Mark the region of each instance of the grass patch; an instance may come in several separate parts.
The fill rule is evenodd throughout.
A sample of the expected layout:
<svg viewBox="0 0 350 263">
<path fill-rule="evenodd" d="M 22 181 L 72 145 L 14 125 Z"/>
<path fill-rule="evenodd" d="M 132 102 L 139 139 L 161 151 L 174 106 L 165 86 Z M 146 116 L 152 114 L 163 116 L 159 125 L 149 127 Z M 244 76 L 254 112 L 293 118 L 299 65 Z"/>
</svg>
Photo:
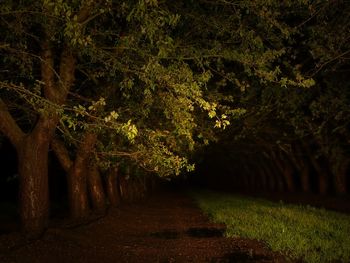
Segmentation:
<svg viewBox="0 0 350 263">
<path fill-rule="evenodd" d="M 242 237 L 264 241 L 272 250 L 281 252 L 293 259 L 302 258 L 307 262 L 329 262 L 333 261 L 350 262 L 350 216 L 343 214 L 307 206 L 283 204 L 282 202 L 278 203 L 256 198 L 251 198 L 243 196 L 207 191 L 195 191 L 192 194 L 202 210 L 212 218 L 215 222 L 224 223 L 227 227 L 225 234 L 228 237 Z"/>
</svg>

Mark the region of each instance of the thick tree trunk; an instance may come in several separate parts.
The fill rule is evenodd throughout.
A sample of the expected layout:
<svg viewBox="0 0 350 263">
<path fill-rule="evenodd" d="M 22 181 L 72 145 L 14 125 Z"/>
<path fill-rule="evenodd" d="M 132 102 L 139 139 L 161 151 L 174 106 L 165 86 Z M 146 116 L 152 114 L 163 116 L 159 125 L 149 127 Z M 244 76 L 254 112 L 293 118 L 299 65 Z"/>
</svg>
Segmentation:
<svg viewBox="0 0 350 263">
<path fill-rule="evenodd" d="M 348 165 L 349 161 L 342 163 L 334 175 L 334 182 L 336 193 L 341 195 L 347 193 L 347 182 L 346 178 L 347 176 L 346 171 L 347 173 Z"/>
<path fill-rule="evenodd" d="M 284 192 L 285 190 L 285 186 L 283 178 L 281 173 L 277 172 L 276 172 L 274 176 L 275 178 L 276 184 L 276 188 L 278 192 Z"/>
<path fill-rule="evenodd" d="M 104 191 L 100 173 L 98 168 L 94 161 L 89 165 L 88 180 L 89 193 L 91 201 L 93 207 L 96 212 L 101 213 L 105 212 L 106 208 L 106 197 Z"/>
<path fill-rule="evenodd" d="M 285 181 L 288 193 L 289 192 L 293 192 L 295 191 L 295 187 L 293 175 L 293 169 L 287 161 L 283 160 L 283 156 L 281 153 L 278 157 L 277 155 L 272 149 L 271 152 L 271 157 L 273 158 L 274 162 L 279 169 L 280 172 Z"/>
<path fill-rule="evenodd" d="M 116 166 L 111 168 L 109 173 L 106 178 L 106 184 L 108 199 L 111 206 L 117 206 L 120 204 L 121 200 L 120 191 L 119 193 L 118 174 L 118 166 Z"/>
<path fill-rule="evenodd" d="M 310 177 L 310 172 L 309 168 L 307 164 L 305 164 L 300 172 L 301 182 L 302 191 L 305 193 L 307 193 L 311 192 L 310 184 L 310 180 L 309 175 Z"/>
<path fill-rule="evenodd" d="M 146 193 L 145 185 L 144 184 L 143 177 L 137 177 L 139 178 L 135 178 L 134 183 L 135 187 L 135 191 L 136 199 L 139 200 L 143 199 L 145 197 Z"/>
<path fill-rule="evenodd" d="M 300 145 L 296 144 L 295 144 L 293 148 L 293 152 L 291 154 L 291 158 L 293 162 L 299 173 L 302 191 L 306 193 L 310 192 L 311 191 L 310 186 L 310 170 L 308 162 L 307 162 Z"/>
<path fill-rule="evenodd" d="M 270 160 L 264 163 L 265 171 L 266 169 L 268 176 L 269 174 L 270 182 L 270 186 L 272 191 L 282 192 L 284 190 L 284 186 L 283 181 L 281 177 L 280 172 L 277 170 L 276 172 L 276 167 L 274 164 L 273 166 Z"/>
<path fill-rule="evenodd" d="M 252 189 L 252 182 L 251 177 L 246 164 L 244 162 L 243 164 L 243 169 L 246 185 L 246 190 L 249 191 Z"/>
<path fill-rule="evenodd" d="M 49 214 L 49 199 L 48 176 L 48 155 L 49 143 L 54 131 L 56 123 L 56 118 L 47 119 L 43 117 L 39 118 L 34 128 L 30 134 L 24 134 L 10 114 L 5 103 L 0 99 L 0 129 L 10 140 L 17 150 L 18 160 L 18 171 L 20 180 L 19 189 L 19 204 L 20 216 L 22 224 L 22 228 L 27 237 L 35 238 L 42 234 L 47 226 Z"/>
<path fill-rule="evenodd" d="M 87 182 L 87 175 L 88 171 L 87 167 L 88 163 L 88 159 L 95 144 L 98 136 L 94 133 L 87 132 L 84 136 L 80 145 L 79 146 L 73 166 L 70 169 L 68 175 L 68 194 L 69 198 L 70 210 L 72 218 L 77 219 L 81 219 L 85 217 L 89 214 L 89 210 Z"/>
<path fill-rule="evenodd" d="M 295 192 L 296 189 L 295 188 L 294 178 L 293 173 L 293 169 L 287 165 L 284 172 L 284 176 L 286 181 L 287 189 L 290 192 Z"/>
<path fill-rule="evenodd" d="M 328 175 L 324 172 L 323 171 L 318 173 L 319 177 L 319 193 L 322 194 L 327 194 L 329 189 L 329 186 Z"/>
<path fill-rule="evenodd" d="M 275 191 L 276 189 L 276 184 L 275 177 L 273 173 L 270 169 L 266 163 L 269 160 L 263 160 L 261 163 L 261 170 L 262 168 L 265 173 L 267 178 L 267 186 L 269 191 Z"/>
<path fill-rule="evenodd" d="M 318 159 L 316 159 L 315 154 L 311 151 L 310 146 L 306 142 L 302 142 L 303 149 L 305 150 L 309 160 L 312 165 L 312 167 L 316 170 L 318 177 L 318 190 L 320 194 L 327 194 L 329 190 L 329 176 L 327 171 L 323 168 Z"/>
<path fill-rule="evenodd" d="M 78 220 L 87 216 L 90 212 L 88 196 L 88 176 L 89 178 L 89 188 L 93 203 L 98 206 L 103 204 L 97 204 L 101 201 L 103 190 L 100 192 L 102 188 L 102 183 L 98 181 L 98 176 L 94 177 L 94 173 L 98 172 L 95 168 L 89 169 L 89 157 L 93 148 L 94 148 L 97 138 L 97 134 L 87 131 L 78 147 L 74 162 L 70 160 L 69 154 L 64 144 L 60 141 L 56 139 L 52 141 L 51 145 L 63 168 L 67 172 L 68 196 L 71 217 Z"/>
<path fill-rule="evenodd" d="M 258 164 L 258 171 L 260 175 L 262 184 L 262 191 L 265 192 L 269 190 L 270 186 L 270 176 L 268 172 L 266 170 L 264 166 L 264 160 L 261 158 L 260 158 L 257 160 Z"/>
<path fill-rule="evenodd" d="M 334 156 L 331 160 L 331 165 L 333 176 L 334 185 L 336 193 L 340 195 L 348 193 L 347 192 L 347 175 L 346 175 L 348 168 L 349 163 L 350 163 L 349 159 L 343 156 L 340 156 L 340 152 L 338 155 Z"/>
<path fill-rule="evenodd" d="M 41 134 L 34 134 L 25 138 L 22 145 L 18 151 L 18 166 L 20 179 L 19 190 L 20 217 L 24 233 L 29 237 L 35 238 L 42 234 L 48 224 L 49 212 L 49 198 L 48 175 L 48 157 L 49 141 Z"/>
<path fill-rule="evenodd" d="M 324 170 L 321 166 L 318 160 L 311 154 L 309 154 L 309 158 L 311 162 L 317 173 L 318 177 L 318 189 L 320 194 L 327 194 L 329 189 L 329 177 L 327 171 Z"/>
<path fill-rule="evenodd" d="M 87 170 L 84 164 L 81 163 L 73 165 L 68 175 L 68 192 L 70 212 L 72 219 L 81 219 L 85 217 L 89 214 L 89 208 L 87 192 L 87 178 L 86 176 Z"/>
<path fill-rule="evenodd" d="M 121 200 L 125 200 L 126 199 L 126 195 L 127 191 L 126 186 L 127 183 L 125 177 L 120 175 L 118 175 L 118 179 L 119 183 L 118 185 L 119 187 L 119 191 Z"/>
</svg>

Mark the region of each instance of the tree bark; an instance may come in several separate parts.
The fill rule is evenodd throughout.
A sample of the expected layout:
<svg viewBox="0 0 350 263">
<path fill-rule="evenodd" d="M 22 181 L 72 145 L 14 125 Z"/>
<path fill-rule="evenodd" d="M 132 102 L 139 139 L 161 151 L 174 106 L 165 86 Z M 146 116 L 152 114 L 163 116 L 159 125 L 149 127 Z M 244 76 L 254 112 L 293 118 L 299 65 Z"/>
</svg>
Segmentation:
<svg viewBox="0 0 350 263">
<path fill-rule="evenodd" d="M 298 175 L 300 179 L 302 191 L 306 193 L 310 192 L 310 169 L 302 150 L 301 151 L 301 147 L 298 143 L 293 145 L 293 149 L 291 153 L 290 154 L 290 158 L 296 168 L 298 172 Z"/>
<path fill-rule="evenodd" d="M 243 164 L 243 168 L 245 175 L 244 175 L 246 179 L 247 185 L 247 191 L 255 190 L 254 179 L 252 175 L 249 167 L 248 167 L 247 163 L 244 162 Z"/>
<path fill-rule="evenodd" d="M 264 164 L 264 160 L 262 158 L 258 158 L 257 163 L 258 161 L 258 171 L 260 175 L 262 184 L 262 191 L 265 192 L 269 190 L 270 186 L 270 176 L 266 170 L 265 171 Z"/>
<path fill-rule="evenodd" d="M 65 146 L 62 142 L 57 139 L 52 140 L 51 145 L 63 168 L 64 168 L 68 175 L 67 181 L 68 185 L 68 195 L 70 211 L 71 217 L 75 219 L 81 219 L 85 217 L 89 214 L 88 187 L 88 176 L 89 172 L 87 168 L 89 159 L 91 152 L 95 145 L 97 139 L 97 135 L 93 132 L 87 131 L 84 135 L 79 145 L 76 153 L 76 157 L 73 163 L 70 158 L 69 154 Z"/>
<path fill-rule="evenodd" d="M 70 169 L 68 175 L 68 194 L 69 198 L 70 210 L 72 218 L 77 219 L 81 219 L 85 217 L 89 214 L 89 208 L 87 186 L 87 172 L 88 159 L 95 144 L 97 137 L 95 133 L 91 133 L 87 132 L 84 136 L 82 141 L 78 149 L 75 160 L 72 167 Z"/>
<path fill-rule="evenodd" d="M 92 162 L 89 166 L 88 179 L 88 183 L 89 193 L 91 201 L 93 207 L 96 212 L 101 213 L 105 212 L 106 208 L 106 197 L 104 191 L 100 173 L 98 168 L 95 162 Z"/>
<path fill-rule="evenodd" d="M 48 225 L 49 211 L 49 198 L 48 175 L 48 155 L 49 143 L 54 131 L 56 118 L 48 119 L 42 116 L 40 117 L 31 133 L 26 134 L 21 130 L 12 117 L 7 108 L 5 103 L 0 99 L 0 129 L 10 140 L 16 149 L 18 157 L 19 189 L 19 211 L 23 233 L 30 238 L 35 238 L 42 234 Z"/>
<path fill-rule="evenodd" d="M 274 162 L 279 169 L 281 174 L 283 177 L 285 181 L 287 187 L 287 191 L 289 192 L 293 192 L 295 191 L 295 187 L 293 175 L 293 168 L 286 162 L 288 161 L 282 161 L 282 159 L 283 157 L 281 153 L 278 157 L 277 155 L 272 149 L 271 152 L 271 157 L 273 158 Z"/>
<path fill-rule="evenodd" d="M 272 191 L 276 191 L 276 184 L 275 177 L 273 171 L 271 171 L 267 164 L 267 162 L 270 160 L 262 160 L 261 163 L 261 170 L 262 168 L 265 173 L 267 178 L 267 184 L 268 190 Z"/>
<path fill-rule="evenodd" d="M 317 173 L 318 177 L 318 189 L 320 194 L 327 194 L 329 189 L 329 177 L 327 171 L 324 170 L 321 166 L 319 162 L 311 151 L 309 146 L 305 143 L 303 143 L 303 147 L 305 150 L 310 161 L 312 165 L 315 169 Z"/>
<path fill-rule="evenodd" d="M 349 159 L 340 148 L 335 148 L 337 149 L 333 149 L 332 154 L 330 160 L 330 165 L 332 172 L 333 176 L 333 180 L 336 193 L 340 195 L 348 193 L 347 192 L 347 187 L 346 174 L 350 161 Z"/>
<path fill-rule="evenodd" d="M 118 166 L 116 166 L 111 168 L 109 173 L 106 178 L 106 184 L 108 199 L 111 206 L 117 206 L 120 204 L 121 200 L 121 196 L 119 191 L 118 174 Z"/>
<path fill-rule="evenodd" d="M 48 175 L 48 158 L 49 142 L 50 136 L 47 135 L 44 130 L 40 130 L 34 132 L 25 138 L 18 150 L 18 157 L 19 187 L 19 207 L 22 229 L 26 236 L 31 238 L 35 238 L 41 235 L 48 225 L 49 211 L 49 198 Z"/>
<path fill-rule="evenodd" d="M 334 175 L 334 181 L 335 189 L 337 194 L 342 195 L 347 193 L 347 179 L 346 181 L 348 167 L 349 163 L 349 160 L 344 160 L 344 162 L 340 164 L 337 170 Z"/>
</svg>

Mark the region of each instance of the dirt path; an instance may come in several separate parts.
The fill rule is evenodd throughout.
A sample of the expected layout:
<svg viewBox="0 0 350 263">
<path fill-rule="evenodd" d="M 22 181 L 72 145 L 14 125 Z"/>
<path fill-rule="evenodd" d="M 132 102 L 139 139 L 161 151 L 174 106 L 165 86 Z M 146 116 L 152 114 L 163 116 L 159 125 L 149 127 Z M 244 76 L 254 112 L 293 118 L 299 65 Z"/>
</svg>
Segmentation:
<svg viewBox="0 0 350 263">
<path fill-rule="evenodd" d="M 19 237 L 13 234 L 5 236 L 0 236 L 0 262 L 51 262 L 109 262 L 113 263 L 124 262 L 284 262 L 284 258 L 271 252 L 262 244 L 256 241 L 240 239 L 230 239 L 222 237 L 224 226 L 211 223 L 200 211 L 189 197 L 182 193 L 169 192 L 157 194 L 138 204 L 124 205 L 117 209 L 110 211 L 106 217 L 87 225 L 73 228 L 66 228 L 60 227 L 50 228 L 42 239 L 34 242 L 20 245 Z"/>
</svg>

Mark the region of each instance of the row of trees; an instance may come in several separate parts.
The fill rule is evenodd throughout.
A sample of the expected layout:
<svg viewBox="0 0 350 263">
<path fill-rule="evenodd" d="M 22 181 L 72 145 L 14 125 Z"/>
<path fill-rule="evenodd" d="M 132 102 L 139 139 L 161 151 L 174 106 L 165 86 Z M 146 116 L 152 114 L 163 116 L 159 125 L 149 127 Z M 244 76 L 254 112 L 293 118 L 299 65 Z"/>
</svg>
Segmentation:
<svg viewBox="0 0 350 263">
<path fill-rule="evenodd" d="M 201 0 L 197 1 L 160 1 L 154 0 L 120 1 L 103 0 L 17 1 L 5 0 L 0 5 L 0 53 L 0 131 L 12 144 L 17 151 L 20 188 L 19 210 L 24 231 L 30 236 L 38 236 L 47 226 L 49 211 L 48 162 L 49 150 L 53 150 L 67 175 L 68 192 L 71 216 L 78 219 L 86 217 L 90 210 L 89 197 L 93 208 L 103 211 L 108 195 L 110 204 L 117 204 L 117 170 L 144 171 L 161 176 L 174 176 L 183 171 L 191 171 L 195 167 L 187 160 L 197 150 L 217 138 L 214 128 L 225 129 L 233 121 L 234 136 L 238 127 L 255 127 L 256 143 L 272 145 L 277 137 L 272 134 L 261 143 L 263 126 L 258 121 L 275 114 L 269 107 L 281 107 L 288 123 L 289 107 L 294 106 L 300 111 L 299 118 L 307 119 L 301 107 L 282 96 L 283 92 L 307 98 L 303 90 L 314 85 L 314 80 L 306 75 L 305 68 L 314 68 L 300 58 L 311 47 L 316 52 L 325 44 L 317 39 L 322 35 L 328 41 L 323 27 L 314 22 L 311 31 L 305 36 L 302 30 L 313 20 L 334 4 L 327 1 L 252 1 Z M 148 184 L 138 172 L 130 173 L 132 185 L 124 186 L 125 180 L 120 177 L 121 188 L 135 196 L 143 192 Z M 334 55 L 323 62 L 322 52 L 311 59 L 320 64 L 320 70 L 344 57 Z M 101 174 L 105 175 L 108 187 L 102 187 Z M 298 47 L 299 41 L 304 41 L 303 47 Z M 273 127 L 282 130 L 282 124 Z"/>
<path fill-rule="evenodd" d="M 227 133 L 223 135 L 222 140 L 219 145 L 226 144 L 225 150 L 230 155 L 225 157 L 224 164 L 235 162 L 242 164 L 236 171 L 223 171 L 241 179 L 235 181 L 238 188 L 247 190 L 264 191 L 286 191 L 291 192 L 300 191 L 324 194 L 335 193 L 340 195 L 349 193 L 350 177 L 350 97 L 349 74 L 350 66 L 349 62 L 350 42 L 349 38 L 350 28 L 349 5 L 342 1 L 330 1 L 313 5 L 313 15 L 303 23 L 298 25 L 298 32 L 290 48 L 293 55 L 285 60 L 300 69 L 304 76 L 315 79 L 315 84 L 309 89 L 297 88 L 290 89 L 285 86 L 271 84 L 265 87 L 250 84 L 250 88 L 240 95 L 240 105 L 247 110 L 247 114 L 233 125 Z"/>
</svg>

